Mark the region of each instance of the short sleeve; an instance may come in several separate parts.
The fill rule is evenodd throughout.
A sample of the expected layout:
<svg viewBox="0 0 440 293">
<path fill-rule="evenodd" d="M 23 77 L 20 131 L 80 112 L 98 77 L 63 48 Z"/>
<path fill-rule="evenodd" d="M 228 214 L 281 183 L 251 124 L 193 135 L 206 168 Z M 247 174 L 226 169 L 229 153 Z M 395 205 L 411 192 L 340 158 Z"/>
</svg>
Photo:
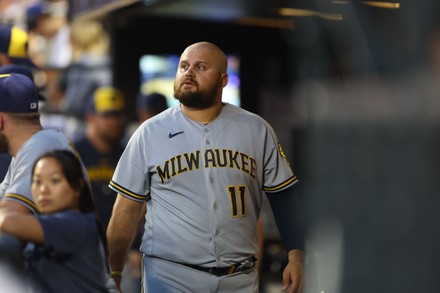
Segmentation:
<svg viewBox="0 0 440 293">
<path fill-rule="evenodd" d="M 149 193 L 150 184 L 147 166 L 145 139 L 145 126 L 143 123 L 134 133 L 130 139 L 118 163 L 113 176 L 109 184 L 110 188 L 126 197 L 136 201 L 150 200 Z"/>
<path fill-rule="evenodd" d="M 264 175 L 263 190 L 266 192 L 275 192 L 283 190 L 297 183 L 298 179 L 296 175 L 293 172 L 275 132 L 269 124 L 265 121 L 266 129 L 264 159 Z"/>
</svg>

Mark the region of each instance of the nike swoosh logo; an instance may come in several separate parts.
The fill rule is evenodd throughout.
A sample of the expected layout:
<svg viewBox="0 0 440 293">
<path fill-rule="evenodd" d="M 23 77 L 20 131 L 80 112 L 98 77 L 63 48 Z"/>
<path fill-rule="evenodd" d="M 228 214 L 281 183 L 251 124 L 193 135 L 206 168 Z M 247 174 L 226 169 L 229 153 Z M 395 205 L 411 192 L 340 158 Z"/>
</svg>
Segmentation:
<svg viewBox="0 0 440 293">
<path fill-rule="evenodd" d="M 179 131 L 181 132 L 172 133 L 170 132 L 169 134 L 169 138 L 172 138 L 180 134 L 184 133 L 184 131 Z"/>
</svg>

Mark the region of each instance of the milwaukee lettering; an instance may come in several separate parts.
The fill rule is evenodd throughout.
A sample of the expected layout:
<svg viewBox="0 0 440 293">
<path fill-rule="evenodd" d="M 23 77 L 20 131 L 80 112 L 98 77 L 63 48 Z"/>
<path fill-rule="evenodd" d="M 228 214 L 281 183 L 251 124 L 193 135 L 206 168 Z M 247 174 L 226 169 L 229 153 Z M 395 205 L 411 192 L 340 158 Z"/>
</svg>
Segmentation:
<svg viewBox="0 0 440 293">
<path fill-rule="evenodd" d="M 256 160 L 250 156 L 241 152 L 224 149 L 206 149 L 203 156 L 203 163 L 201 163 L 201 151 L 196 151 L 192 153 L 188 153 L 180 154 L 165 161 L 162 166 L 157 166 L 156 169 L 162 183 L 169 180 L 175 176 L 183 173 L 199 169 L 202 165 L 203 168 L 230 168 L 240 170 L 252 177 L 255 178 L 256 174 Z"/>
</svg>

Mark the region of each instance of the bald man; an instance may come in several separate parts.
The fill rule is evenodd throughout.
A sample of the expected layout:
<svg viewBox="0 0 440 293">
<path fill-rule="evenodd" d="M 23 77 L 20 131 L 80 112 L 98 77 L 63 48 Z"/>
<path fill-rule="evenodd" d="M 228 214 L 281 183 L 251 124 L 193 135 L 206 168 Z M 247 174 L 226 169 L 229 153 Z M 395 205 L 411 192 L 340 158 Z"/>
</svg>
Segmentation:
<svg viewBox="0 0 440 293">
<path fill-rule="evenodd" d="M 143 254 L 143 288 L 145 292 L 225 292 L 246 293 L 259 291 L 258 276 L 255 263 L 258 250 L 258 221 L 263 197 L 267 195 L 287 251 L 289 261 L 283 273 L 283 291 L 300 292 L 303 286 L 303 273 L 304 263 L 302 221 L 297 212 L 296 184 L 298 180 L 285 156 L 277 137 L 271 126 L 259 116 L 222 101 L 222 90 L 228 84 L 227 57 L 221 49 L 209 42 L 198 42 L 187 47 L 181 55 L 174 83 L 174 96 L 181 103 L 168 109 L 143 123 L 132 136 L 118 164 L 109 186 L 118 193 L 107 233 L 109 249 L 109 261 L 115 281 L 119 284 L 125 257 L 136 230 L 136 224 L 143 204 L 147 204 L 143 241 L 140 249 Z"/>
</svg>

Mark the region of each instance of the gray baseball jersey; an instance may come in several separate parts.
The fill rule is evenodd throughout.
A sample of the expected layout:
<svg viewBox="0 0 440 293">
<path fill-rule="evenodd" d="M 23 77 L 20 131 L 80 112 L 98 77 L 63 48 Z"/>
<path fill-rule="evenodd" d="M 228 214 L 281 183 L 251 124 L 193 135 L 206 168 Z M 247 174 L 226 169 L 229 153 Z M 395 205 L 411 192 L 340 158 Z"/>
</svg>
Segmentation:
<svg viewBox="0 0 440 293">
<path fill-rule="evenodd" d="M 283 153 L 275 133 L 269 124 L 257 115 L 229 104 L 224 104 L 223 110 L 215 120 L 206 125 L 191 120 L 184 115 L 179 104 L 144 122 L 134 133 L 121 157 L 109 186 L 124 196 L 137 201 L 147 200 L 147 209 L 145 229 L 141 250 L 144 254 L 182 263 L 223 267 L 245 259 L 258 252 L 257 224 L 264 191 L 269 193 L 279 191 L 289 187 L 296 183 L 297 179 Z"/>
<path fill-rule="evenodd" d="M 21 146 L 15 157 L 12 158 L 10 165 L 3 181 L 0 185 L 0 198 L 8 200 L 12 200 L 24 205 L 34 213 L 36 213 L 37 209 L 32 197 L 31 186 L 32 167 L 36 159 L 43 154 L 49 151 L 57 149 L 67 149 L 72 151 L 74 150 L 68 138 L 60 131 L 52 129 L 45 129 L 36 133 Z"/>
</svg>

